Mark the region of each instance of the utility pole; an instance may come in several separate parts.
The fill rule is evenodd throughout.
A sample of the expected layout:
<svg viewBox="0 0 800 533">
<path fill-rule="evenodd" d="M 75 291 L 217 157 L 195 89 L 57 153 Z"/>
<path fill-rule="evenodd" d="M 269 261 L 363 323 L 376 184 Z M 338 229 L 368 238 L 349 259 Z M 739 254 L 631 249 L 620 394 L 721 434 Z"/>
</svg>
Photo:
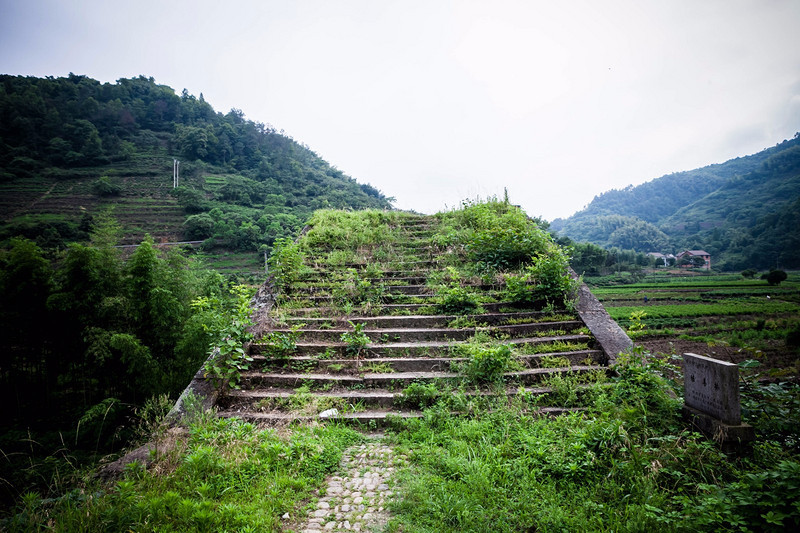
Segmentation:
<svg viewBox="0 0 800 533">
<path fill-rule="evenodd" d="M 173 158 L 173 188 L 177 188 L 179 184 L 179 167 L 180 163 L 178 159 Z"/>
</svg>

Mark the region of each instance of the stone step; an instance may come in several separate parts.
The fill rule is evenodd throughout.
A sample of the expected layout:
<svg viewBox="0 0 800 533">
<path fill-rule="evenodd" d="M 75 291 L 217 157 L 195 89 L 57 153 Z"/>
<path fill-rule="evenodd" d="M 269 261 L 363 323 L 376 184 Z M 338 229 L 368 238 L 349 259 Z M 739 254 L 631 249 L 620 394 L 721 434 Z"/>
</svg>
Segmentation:
<svg viewBox="0 0 800 533">
<path fill-rule="evenodd" d="M 374 260 L 378 262 L 389 263 L 427 261 L 434 261 L 442 252 L 441 248 L 421 241 L 416 243 L 402 244 L 396 244 L 372 248 L 368 247 L 362 248 L 357 251 L 358 261 L 350 264 L 361 264 L 361 258 Z M 322 248 L 305 254 L 306 264 L 327 264 L 330 253 L 336 250 Z"/>
<path fill-rule="evenodd" d="M 235 390 L 228 391 L 220 406 L 227 410 L 250 410 L 263 412 L 276 409 L 287 410 L 283 405 L 289 400 L 300 395 L 296 390 L 288 388 L 275 388 L 271 389 Z M 313 393 L 317 397 L 333 400 L 337 403 L 344 403 L 351 407 L 357 408 L 361 406 L 374 407 L 401 407 L 404 401 L 404 391 L 381 389 L 364 389 L 356 390 L 321 391 Z M 537 396 L 545 395 L 553 392 L 553 388 L 545 387 L 507 387 L 500 391 L 495 388 L 464 391 L 464 395 L 468 397 L 492 397 L 503 395 L 510 397 L 522 394 Z"/>
<path fill-rule="evenodd" d="M 217 416 L 225 418 L 240 418 L 246 421 L 266 425 L 284 425 L 292 423 L 307 423 L 312 421 L 333 420 L 344 423 L 349 423 L 370 428 L 377 427 L 382 427 L 388 424 L 392 418 L 420 418 L 424 415 L 421 411 L 390 409 L 375 409 L 371 410 L 347 412 L 323 418 L 318 415 L 305 415 L 275 412 L 270 413 L 241 410 L 227 410 L 218 412 Z M 528 416 L 541 416 L 556 417 L 568 413 L 585 411 L 584 408 L 550 407 L 540 407 L 528 412 Z M 460 414 L 454 412 L 454 417 Z"/>
<path fill-rule="evenodd" d="M 422 312 L 428 312 L 432 309 L 430 304 L 414 303 L 383 303 L 366 308 L 354 308 L 348 318 L 365 318 L 371 316 L 385 315 L 394 316 L 412 316 Z M 295 307 L 287 306 L 277 308 L 289 317 L 307 317 L 334 316 L 342 313 L 338 309 L 323 305 L 312 307 Z M 493 302 L 480 304 L 487 313 L 514 312 L 539 312 L 528 306 L 516 306 L 508 302 Z M 555 312 L 567 312 L 563 310 L 555 310 Z"/>
<path fill-rule="evenodd" d="M 424 341 L 422 342 L 406 342 L 372 343 L 365 346 L 364 351 L 375 357 L 399 355 L 408 356 L 431 356 L 448 353 L 454 347 L 464 344 L 464 341 Z M 345 358 L 348 346 L 343 342 L 320 342 L 302 343 L 298 342 L 294 354 L 299 355 L 313 355 L 328 353 L 334 357 Z M 519 345 L 533 345 L 550 344 L 556 342 L 588 343 L 592 340 L 592 336 L 580 334 L 518 338 L 507 340 L 504 344 Z M 270 346 L 260 343 L 253 343 L 250 347 L 250 354 L 257 355 L 268 352 Z"/>
<path fill-rule="evenodd" d="M 378 366 L 384 367 L 396 372 L 420 372 L 449 370 L 452 365 L 466 361 L 465 357 L 374 357 L 370 354 L 365 354 L 363 358 L 323 359 L 312 356 L 300 356 L 281 358 L 274 358 L 260 355 L 254 356 L 252 366 L 278 373 L 307 371 L 320 373 L 355 374 L 367 369 L 373 369 Z M 553 358 L 566 359 L 570 365 L 584 364 L 588 360 L 599 364 L 603 358 L 603 351 L 589 349 L 560 352 L 515 355 L 516 360 L 526 367 L 533 368 L 541 367 L 544 360 Z"/>
<path fill-rule="evenodd" d="M 337 328 L 348 328 L 351 321 L 355 324 L 365 323 L 367 328 L 420 328 L 425 327 L 436 328 L 444 327 L 456 319 L 473 320 L 480 325 L 503 325 L 510 321 L 525 321 L 538 322 L 542 319 L 547 318 L 547 314 L 541 311 L 525 311 L 512 313 L 490 313 L 475 315 L 410 315 L 392 316 L 354 317 L 350 319 L 342 317 L 327 318 L 323 317 L 289 317 L 284 320 L 288 324 L 304 324 L 312 329 L 319 329 L 314 326 L 324 325 Z"/>
<path fill-rule="evenodd" d="M 335 288 L 334 284 L 328 284 L 319 286 L 305 287 L 297 287 L 283 293 L 287 297 L 307 298 L 308 297 L 330 297 Z M 423 284 L 417 285 L 389 285 L 383 284 L 384 293 L 388 296 L 399 295 L 430 295 L 434 293 L 434 289 Z M 373 287 L 380 286 L 377 282 L 370 280 Z"/>
<path fill-rule="evenodd" d="M 386 292 L 381 295 L 381 299 L 386 302 L 397 303 L 417 303 L 434 298 L 435 294 L 406 294 L 395 292 Z M 334 297 L 330 295 L 305 295 L 301 294 L 295 295 L 290 294 L 286 295 L 280 295 L 282 302 L 306 302 L 312 305 L 318 304 L 322 306 L 328 305 L 335 301 Z"/>
<path fill-rule="evenodd" d="M 440 382 L 455 384 L 463 380 L 463 375 L 456 372 L 441 371 L 419 372 L 393 372 L 381 373 L 367 372 L 357 375 L 318 373 L 278 373 L 251 371 L 241 373 L 241 388 L 246 389 L 269 387 L 297 387 L 308 384 L 312 387 L 331 386 L 366 388 L 406 387 L 413 382 L 425 383 Z M 527 384 L 537 383 L 549 376 L 567 373 L 579 374 L 596 371 L 606 371 L 606 367 L 599 365 L 575 365 L 577 366 L 554 368 L 534 368 L 504 373 L 505 381 Z"/>
<path fill-rule="evenodd" d="M 466 340 L 481 332 L 487 333 L 497 337 L 506 335 L 511 336 L 529 336 L 538 332 L 557 331 L 570 332 L 583 327 L 583 323 L 579 321 L 558 321 L 484 327 L 456 328 L 393 328 L 367 329 L 361 330 L 373 343 L 460 340 Z M 300 342 L 320 341 L 325 342 L 333 342 L 340 341 L 343 334 L 352 333 L 354 328 L 306 329 L 298 330 Z M 270 332 L 279 334 L 292 334 L 292 329 L 275 328 Z"/>
<path fill-rule="evenodd" d="M 414 278 L 421 279 L 422 284 L 427 277 L 427 270 L 403 270 L 390 269 L 377 271 L 380 273 L 374 277 L 366 276 L 366 278 L 372 280 L 378 278 L 386 280 L 394 280 L 408 278 Z M 313 269 L 303 273 L 300 277 L 300 281 L 306 281 L 327 280 L 332 279 L 336 274 L 341 273 L 343 269 L 338 270 L 329 270 Z"/>
<path fill-rule="evenodd" d="M 439 264 L 438 260 L 434 259 L 406 261 L 398 261 L 396 257 L 391 260 L 383 261 L 372 258 L 365 258 L 364 262 L 350 263 L 346 263 L 337 267 L 340 269 L 354 268 L 358 271 L 366 267 L 379 268 L 383 265 L 392 265 L 393 268 L 385 270 L 398 270 L 406 272 L 417 272 L 428 271 Z"/>
<path fill-rule="evenodd" d="M 217 416 L 225 418 L 239 418 L 250 422 L 267 425 L 283 425 L 291 423 L 306 423 L 316 420 L 324 420 L 318 415 L 299 415 L 279 412 L 275 413 L 266 413 L 242 410 L 218 411 Z M 325 417 L 329 419 L 371 427 L 386 425 L 388 417 L 407 418 L 420 418 L 424 415 L 421 411 L 403 410 L 396 410 L 382 410 L 360 411 L 339 414 L 334 417 Z"/>
</svg>

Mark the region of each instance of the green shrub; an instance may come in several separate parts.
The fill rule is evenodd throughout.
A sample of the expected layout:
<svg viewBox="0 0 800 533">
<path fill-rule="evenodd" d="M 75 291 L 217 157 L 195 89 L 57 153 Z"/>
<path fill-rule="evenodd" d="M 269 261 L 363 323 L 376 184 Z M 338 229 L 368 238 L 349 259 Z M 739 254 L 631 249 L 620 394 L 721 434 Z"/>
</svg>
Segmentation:
<svg viewBox="0 0 800 533">
<path fill-rule="evenodd" d="M 276 285 L 279 289 L 286 290 L 290 285 L 298 280 L 302 272 L 305 256 L 301 249 L 300 245 L 288 237 L 276 240 L 273 250 L 268 260 L 268 265 Z"/>
<path fill-rule="evenodd" d="M 513 358 L 513 353 L 507 345 L 499 345 L 486 347 L 473 345 L 466 348 L 467 356 L 467 361 L 460 365 L 460 370 L 471 383 L 496 383 L 502 381 L 504 373 L 519 369 L 519 365 Z"/>
<path fill-rule="evenodd" d="M 463 287 L 453 285 L 449 287 L 442 287 L 437 291 L 435 304 L 437 312 L 444 314 L 474 314 L 480 312 L 481 308 L 480 296 L 475 292 Z"/>
<path fill-rule="evenodd" d="M 408 407 L 424 409 L 433 405 L 443 396 L 443 393 L 438 385 L 433 383 L 425 384 L 414 382 L 403 390 L 398 400 L 400 404 Z"/>
<path fill-rule="evenodd" d="M 786 280 L 788 276 L 786 272 L 782 270 L 770 270 L 770 272 L 762 275 L 762 279 L 765 279 L 769 285 L 780 285 L 781 282 Z"/>
<path fill-rule="evenodd" d="M 248 328 L 253 324 L 251 317 L 250 300 L 250 289 L 241 285 L 230 288 L 231 299 L 223 300 L 212 298 L 201 297 L 192 302 L 192 306 L 199 312 L 210 312 L 217 315 L 218 319 L 213 326 L 203 325 L 212 335 L 212 353 L 218 350 L 215 356 L 207 360 L 204 365 L 205 375 L 211 377 L 217 387 L 223 387 L 238 388 L 241 375 L 241 371 L 248 369 L 253 359 L 244 349 L 244 344 L 253 338 Z"/>
<path fill-rule="evenodd" d="M 266 356 L 280 359 L 284 359 L 288 357 L 297 350 L 297 341 L 301 334 L 300 330 L 301 326 L 294 326 L 290 332 L 268 332 L 263 338 L 262 342 L 264 345 L 263 352 Z"/>
<path fill-rule="evenodd" d="M 94 194 L 105 197 L 112 196 L 118 196 L 122 190 L 121 186 L 111 181 L 111 179 L 107 176 L 102 176 L 94 181 L 91 186 Z"/>
<path fill-rule="evenodd" d="M 570 308 L 576 295 L 578 282 L 570 277 L 568 270 L 568 259 L 566 255 L 560 248 L 552 247 L 548 253 L 537 255 L 531 258 L 530 263 L 518 274 L 505 275 L 502 296 L 507 301 L 518 305 L 539 303 Z"/>
</svg>

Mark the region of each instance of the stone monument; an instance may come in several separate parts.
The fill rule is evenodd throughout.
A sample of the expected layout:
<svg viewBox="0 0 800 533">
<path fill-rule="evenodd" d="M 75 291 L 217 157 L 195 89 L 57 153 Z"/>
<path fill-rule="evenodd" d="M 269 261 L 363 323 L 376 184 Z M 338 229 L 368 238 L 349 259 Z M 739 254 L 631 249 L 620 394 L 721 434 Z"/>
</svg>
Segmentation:
<svg viewBox="0 0 800 533">
<path fill-rule="evenodd" d="M 684 415 L 699 430 L 720 444 L 725 452 L 738 452 L 746 448 L 756 438 L 752 426 L 742 423 L 739 395 L 739 369 L 737 365 L 708 357 L 685 352 L 683 356 L 684 368 L 685 404 L 683 409 Z"/>
</svg>

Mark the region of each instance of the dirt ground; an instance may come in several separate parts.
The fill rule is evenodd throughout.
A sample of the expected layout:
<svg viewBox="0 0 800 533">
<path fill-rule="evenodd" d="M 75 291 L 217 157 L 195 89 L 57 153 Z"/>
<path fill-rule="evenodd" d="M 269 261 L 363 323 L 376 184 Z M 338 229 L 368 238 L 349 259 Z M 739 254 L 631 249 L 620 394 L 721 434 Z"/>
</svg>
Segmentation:
<svg viewBox="0 0 800 533">
<path fill-rule="evenodd" d="M 694 353 L 737 364 L 750 359 L 758 360 L 761 364 L 756 371 L 765 378 L 779 378 L 800 381 L 800 354 L 777 348 L 760 354 L 756 354 L 740 348 L 720 345 L 710 346 L 703 342 L 684 340 L 673 337 L 650 337 L 635 342 L 640 345 L 652 354 L 673 354 Z"/>
</svg>

